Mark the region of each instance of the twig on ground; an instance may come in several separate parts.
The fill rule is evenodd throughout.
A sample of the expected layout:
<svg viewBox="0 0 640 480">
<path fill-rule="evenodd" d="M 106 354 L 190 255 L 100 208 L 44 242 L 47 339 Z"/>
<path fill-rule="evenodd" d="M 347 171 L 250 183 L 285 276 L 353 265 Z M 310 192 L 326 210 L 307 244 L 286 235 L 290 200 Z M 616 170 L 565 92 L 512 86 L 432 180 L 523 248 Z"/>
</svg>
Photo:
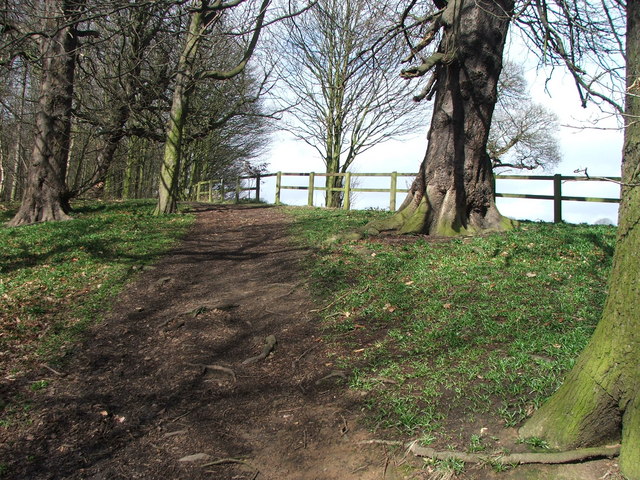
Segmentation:
<svg viewBox="0 0 640 480">
<path fill-rule="evenodd" d="M 306 355 L 314 350 L 319 346 L 317 344 L 312 347 L 303 352 L 303 353 L 292 362 L 292 369 L 294 370 L 297 368 L 298 364 L 302 358 L 306 356 Z"/>
<path fill-rule="evenodd" d="M 195 407 L 169 421 L 173 423 L 181 419 L 182 418 L 187 416 L 199 408 L 200 407 Z"/>
<path fill-rule="evenodd" d="M 62 377 L 66 376 L 66 373 L 64 373 L 60 372 L 45 364 L 42 364 L 42 366 L 54 374 L 58 376 Z"/>
<path fill-rule="evenodd" d="M 328 309 L 349 295 L 353 293 L 352 292 L 348 292 L 343 295 L 339 297 L 335 300 L 326 306 L 322 308 L 309 310 L 309 313 L 318 313 Z M 356 292 L 356 294 L 360 294 L 363 293 L 369 289 L 369 286 L 367 286 L 361 290 Z"/>
<path fill-rule="evenodd" d="M 222 459 L 215 460 L 202 465 L 201 467 L 204 468 L 213 466 L 233 463 L 238 464 L 242 464 L 250 468 L 255 471 L 254 476 L 253 474 L 252 480 L 256 479 L 260 472 L 260 470 L 250 463 L 240 458 L 220 458 Z M 215 473 L 214 471 L 209 473 Z"/>
<path fill-rule="evenodd" d="M 348 434 L 349 429 L 348 424 L 345 418 L 341 415 L 340 416 L 341 420 L 342 418 L 342 425 L 340 430 L 342 436 L 346 435 L 347 432 Z"/>
<path fill-rule="evenodd" d="M 390 378 L 378 376 L 379 377 L 371 377 L 370 380 L 373 381 L 377 381 L 381 383 L 396 384 L 397 386 L 398 382 L 397 381 Z"/>
<path fill-rule="evenodd" d="M 169 438 L 177 435 L 186 434 L 187 432 L 187 430 L 177 430 L 179 431 L 168 432 L 163 435 L 163 438 Z"/>
</svg>

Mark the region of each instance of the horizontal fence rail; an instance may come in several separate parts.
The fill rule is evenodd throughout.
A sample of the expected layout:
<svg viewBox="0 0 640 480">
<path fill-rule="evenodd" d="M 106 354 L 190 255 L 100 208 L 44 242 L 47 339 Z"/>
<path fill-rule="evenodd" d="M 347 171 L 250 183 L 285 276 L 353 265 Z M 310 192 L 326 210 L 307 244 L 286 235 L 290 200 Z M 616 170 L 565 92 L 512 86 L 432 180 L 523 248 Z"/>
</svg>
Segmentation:
<svg viewBox="0 0 640 480">
<path fill-rule="evenodd" d="M 241 193 L 247 191 L 255 191 L 255 199 L 260 200 L 260 184 L 263 178 L 275 177 L 275 193 L 274 204 L 280 205 L 283 190 L 308 190 L 307 206 L 313 206 L 314 193 L 318 191 L 343 193 L 343 208 L 347 210 L 351 209 L 351 193 L 389 193 L 389 209 L 395 212 L 397 194 L 410 192 L 405 188 L 398 188 L 398 178 L 409 177 L 414 178 L 417 173 L 353 173 L 349 172 L 332 174 L 311 172 L 306 173 L 292 172 L 277 172 L 259 175 L 238 177 L 232 185 L 225 185 L 225 181 L 215 180 L 196 183 L 194 190 L 193 199 L 197 201 L 206 201 L 210 202 L 224 200 L 233 192 L 236 202 L 240 201 Z M 610 198 L 562 195 L 562 185 L 566 182 L 582 182 L 586 181 L 611 182 L 620 183 L 621 177 L 590 177 L 568 176 L 557 174 L 552 176 L 538 175 L 495 175 L 494 180 L 494 192 L 495 190 L 495 180 L 516 180 L 549 181 L 553 182 L 553 195 L 526 194 L 503 192 L 496 192 L 495 196 L 499 198 L 508 198 L 549 200 L 554 202 L 554 223 L 562 222 L 562 201 L 571 201 L 609 203 L 619 203 L 619 198 Z M 353 185 L 353 179 L 359 177 L 389 177 L 389 188 L 359 188 Z M 316 186 L 316 177 L 338 177 L 343 179 L 343 187 L 332 187 Z M 285 177 L 299 177 L 308 178 L 308 185 L 286 185 L 284 181 Z"/>
<path fill-rule="evenodd" d="M 201 202 L 207 202 L 212 203 L 215 201 L 224 201 L 231 192 L 236 203 L 240 201 L 242 192 L 248 192 L 255 191 L 255 199 L 260 200 L 260 187 L 262 175 L 257 175 L 251 176 L 239 176 L 230 184 L 221 179 L 197 182 L 192 190 L 193 194 L 191 196 L 194 201 Z M 251 185 L 250 180 L 255 180 L 252 187 L 247 185 Z"/>
</svg>

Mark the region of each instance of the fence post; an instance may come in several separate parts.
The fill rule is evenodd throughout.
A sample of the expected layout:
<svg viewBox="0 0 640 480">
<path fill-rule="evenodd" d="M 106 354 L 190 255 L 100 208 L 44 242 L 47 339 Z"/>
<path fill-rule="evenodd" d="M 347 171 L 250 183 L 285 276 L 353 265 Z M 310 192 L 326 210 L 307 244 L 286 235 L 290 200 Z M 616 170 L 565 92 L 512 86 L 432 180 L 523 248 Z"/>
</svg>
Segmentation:
<svg viewBox="0 0 640 480">
<path fill-rule="evenodd" d="M 558 223 L 562 222 L 562 174 L 555 174 L 553 178 L 554 188 L 554 223 Z"/>
<path fill-rule="evenodd" d="M 496 183 L 496 177 L 492 172 L 491 177 L 491 182 L 493 194 L 493 200 L 495 203 L 496 199 L 497 188 Z"/>
<path fill-rule="evenodd" d="M 256 176 L 256 184 L 255 188 L 256 194 L 256 201 L 259 202 L 260 200 L 260 191 L 261 177 L 259 173 Z"/>
<path fill-rule="evenodd" d="M 314 194 L 315 178 L 315 172 L 310 172 L 309 176 L 308 195 L 308 206 L 312 207 L 313 205 Z"/>
<path fill-rule="evenodd" d="M 209 203 L 213 203 L 213 190 L 212 192 L 213 187 L 213 183 L 212 181 L 208 181 L 207 183 L 208 187 L 208 201 Z"/>
<path fill-rule="evenodd" d="M 397 171 L 396 173 L 395 171 L 391 173 L 390 194 L 390 211 L 395 213 L 396 207 L 397 182 Z"/>
<path fill-rule="evenodd" d="M 225 183 L 224 179 L 225 178 L 221 179 L 221 187 L 220 185 L 221 191 L 221 200 L 224 204 L 225 198 L 225 193 L 226 195 L 225 188 Z"/>
<path fill-rule="evenodd" d="M 280 170 L 276 175 L 276 183 L 275 200 L 275 204 L 280 206 L 281 182 L 282 173 Z"/>
<path fill-rule="evenodd" d="M 350 210 L 351 206 L 351 201 L 350 197 L 351 189 L 351 172 L 346 172 L 344 184 L 344 209 L 348 211 Z"/>
<path fill-rule="evenodd" d="M 235 194 L 235 203 L 239 203 L 240 199 L 240 194 L 241 182 L 240 177 L 237 177 L 236 181 Z"/>
</svg>

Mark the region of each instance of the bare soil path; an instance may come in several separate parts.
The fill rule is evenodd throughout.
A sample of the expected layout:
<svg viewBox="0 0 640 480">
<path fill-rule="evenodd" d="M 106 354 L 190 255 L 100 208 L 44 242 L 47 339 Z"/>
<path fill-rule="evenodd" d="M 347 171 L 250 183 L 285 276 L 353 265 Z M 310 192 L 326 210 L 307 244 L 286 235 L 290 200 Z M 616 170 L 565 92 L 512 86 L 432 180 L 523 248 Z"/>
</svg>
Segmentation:
<svg viewBox="0 0 640 480">
<path fill-rule="evenodd" d="M 357 445 L 366 434 L 356 427 L 357 405 L 351 401 L 338 377 L 317 381 L 334 370 L 322 343 L 300 263 L 306 252 L 287 237 L 287 217 L 275 208 L 248 206 L 197 206 L 197 222 L 182 244 L 152 269 L 144 272 L 118 299 L 112 313 L 88 335 L 64 373 L 43 396 L 41 404 L 33 406 L 39 417 L 29 429 L 11 440 L 11 449 L 0 453 L 11 465 L 11 476 L 34 479 L 317 479 L 382 478 L 386 460 L 378 448 Z M 260 354 L 267 336 L 274 335 L 278 345 L 268 358 L 244 365 L 242 361 Z"/>
</svg>

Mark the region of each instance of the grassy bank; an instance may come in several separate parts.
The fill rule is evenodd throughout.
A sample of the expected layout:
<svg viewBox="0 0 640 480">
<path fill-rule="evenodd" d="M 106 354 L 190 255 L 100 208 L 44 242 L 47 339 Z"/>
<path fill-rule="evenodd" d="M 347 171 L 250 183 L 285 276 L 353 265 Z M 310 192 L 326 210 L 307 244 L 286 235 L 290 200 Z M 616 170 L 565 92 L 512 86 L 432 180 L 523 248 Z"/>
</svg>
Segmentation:
<svg viewBox="0 0 640 480">
<path fill-rule="evenodd" d="M 444 444 L 465 442 L 469 450 L 484 449 L 479 431 L 516 426 L 557 388 L 589 338 L 601 314 L 612 257 L 615 227 L 558 224 L 526 223 L 513 232 L 476 238 L 434 239 L 427 237 L 380 237 L 339 245 L 322 243 L 328 237 L 366 223 L 384 212 L 349 212 L 313 209 L 288 209 L 296 219 L 296 233 L 316 252 L 308 262 L 313 272 L 313 292 L 317 292 L 326 331 L 334 347 L 336 365 L 350 372 L 350 386 L 361 393 L 368 410 L 372 428 L 390 429 L 404 435 L 421 436 L 426 443 L 437 440 Z"/>
<path fill-rule="evenodd" d="M 8 229 L 4 224 L 15 213 L 10 209 L 0 210 L 0 321 L 0 362 L 3 378 L 17 379 L 35 365 L 45 363 L 53 366 L 62 359 L 69 346 L 76 342 L 80 333 L 103 316 L 113 298 L 133 275 L 169 249 L 184 233 L 193 220 L 192 216 L 175 216 L 155 217 L 150 214 L 154 202 L 146 201 L 128 201 L 115 203 L 95 202 L 75 205 L 74 220 Z"/>
</svg>

